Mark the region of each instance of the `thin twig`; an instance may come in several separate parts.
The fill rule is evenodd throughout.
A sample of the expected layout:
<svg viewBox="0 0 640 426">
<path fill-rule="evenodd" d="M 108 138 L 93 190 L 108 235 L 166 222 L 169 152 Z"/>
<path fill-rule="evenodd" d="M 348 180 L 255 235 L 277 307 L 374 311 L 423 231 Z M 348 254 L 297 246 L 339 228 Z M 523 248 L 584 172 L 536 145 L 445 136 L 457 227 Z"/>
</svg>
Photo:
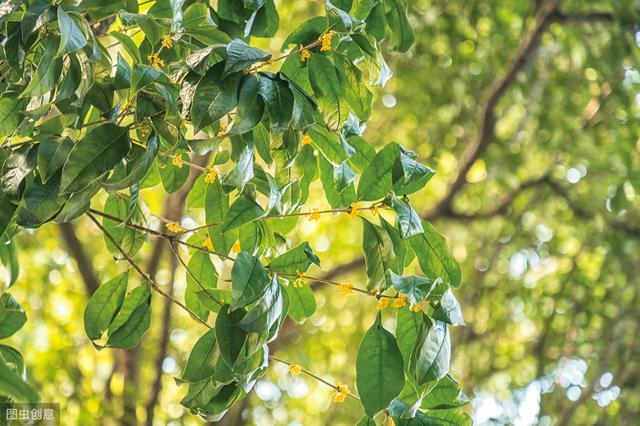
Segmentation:
<svg viewBox="0 0 640 426">
<path fill-rule="evenodd" d="M 153 289 L 161 295 L 179 306 L 197 320 L 208 328 L 213 328 L 198 316 L 198 315 L 185 305 L 174 297 L 163 291 L 153 278 L 148 275 L 126 252 L 115 239 L 95 217 L 91 212 L 87 212 L 86 214 L 103 233 L 127 261 L 145 281 L 149 283 Z"/>
</svg>

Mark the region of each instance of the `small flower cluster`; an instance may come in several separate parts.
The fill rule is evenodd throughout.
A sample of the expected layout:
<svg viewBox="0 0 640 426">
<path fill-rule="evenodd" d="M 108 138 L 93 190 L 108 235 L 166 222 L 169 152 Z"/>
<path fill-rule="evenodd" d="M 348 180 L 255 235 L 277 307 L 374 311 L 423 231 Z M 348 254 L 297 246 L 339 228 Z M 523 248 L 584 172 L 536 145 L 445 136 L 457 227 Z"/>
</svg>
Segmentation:
<svg viewBox="0 0 640 426">
<path fill-rule="evenodd" d="M 334 33 L 333 31 L 329 31 L 325 33 L 320 37 L 321 44 L 320 51 L 324 52 L 325 51 L 330 51 L 331 49 L 331 40 Z"/>
<path fill-rule="evenodd" d="M 168 230 L 174 233 L 180 233 L 185 231 L 185 230 L 180 224 L 171 222 L 165 225 Z"/>
<path fill-rule="evenodd" d="M 336 386 L 336 390 L 332 397 L 332 401 L 335 403 L 343 403 L 346 399 L 349 394 L 349 389 L 347 385 L 343 384 L 339 384 Z"/>
<path fill-rule="evenodd" d="M 161 68 L 165 66 L 165 64 L 163 60 L 158 56 L 160 55 L 153 53 L 155 54 L 148 55 L 147 58 L 151 66 L 155 68 Z"/>
<path fill-rule="evenodd" d="M 304 276 L 299 270 L 296 273 L 296 278 L 292 284 L 293 287 L 295 288 L 299 288 L 303 287 L 305 283 Z"/>
<path fill-rule="evenodd" d="M 306 49 L 302 46 L 300 46 L 300 58 L 301 62 L 304 62 L 310 58 L 311 54 L 311 52 L 307 49 Z"/>
<path fill-rule="evenodd" d="M 312 139 L 311 138 L 308 134 L 304 134 L 302 138 L 302 145 L 309 145 L 312 143 Z"/>
<path fill-rule="evenodd" d="M 341 294 L 346 295 L 352 294 L 353 292 L 353 285 L 351 281 L 347 279 L 344 283 L 340 284 L 339 284 L 338 288 Z"/>
<path fill-rule="evenodd" d="M 319 209 L 315 208 L 308 214 L 308 219 L 311 221 L 317 221 L 320 219 L 321 215 L 319 211 Z"/>
<path fill-rule="evenodd" d="M 296 375 L 300 375 L 302 371 L 302 367 L 298 364 L 291 364 L 290 366 L 289 364 L 288 370 L 291 374 Z"/>
<path fill-rule="evenodd" d="M 204 181 L 206 184 L 210 184 L 215 182 L 218 175 L 218 174 L 217 170 L 213 167 L 211 166 L 207 166 L 207 171 L 204 177 Z"/>
<path fill-rule="evenodd" d="M 352 219 L 353 218 L 357 218 L 358 217 L 359 209 L 360 211 L 359 205 L 357 202 L 353 202 L 355 203 L 352 203 L 348 212 Z"/>
<path fill-rule="evenodd" d="M 232 252 L 235 254 L 238 254 L 241 250 L 240 242 L 238 241 L 236 241 L 233 246 L 232 248 Z"/>
<path fill-rule="evenodd" d="M 213 251 L 213 244 L 210 236 L 208 236 L 203 244 L 206 249 L 210 251 Z"/>
<path fill-rule="evenodd" d="M 172 161 L 172 165 L 178 168 L 180 168 L 184 166 L 184 161 L 181 154 L 178 155 L 173 157 L 171 163 Z"/>
</svg>

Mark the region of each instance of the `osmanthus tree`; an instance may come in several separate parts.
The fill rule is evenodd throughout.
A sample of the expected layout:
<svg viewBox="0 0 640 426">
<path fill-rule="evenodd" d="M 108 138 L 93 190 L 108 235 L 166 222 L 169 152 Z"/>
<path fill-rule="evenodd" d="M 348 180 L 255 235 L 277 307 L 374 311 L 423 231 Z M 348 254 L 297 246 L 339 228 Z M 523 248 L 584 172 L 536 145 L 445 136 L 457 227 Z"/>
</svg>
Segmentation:
<svg viewBox="0 0 640 426">
<path fill-rule="evenodd" d="M 362 425 L 394 420 L 396 424 L 467 424 L 471 418 L 461 409 L 468 401 L 449 372 L 450 351 L 449 327 L 463 324 L 461 310 L 451 290 L 461 284 L 461 273 L 442 236 L 411 207 L 410 196 L 427 184 L 434 172 L 419 162 L 415 153 L 392 141 L 376 152 L 362 136 L 376 86 L 383 86 L 392 74 L 382 55 L 387 48 L 405 52 L 414 43 L 404 0 L 327 0 L 325 14 L 305 21 L 286 38 L 280 53 L 273 54 L 250 45 L 255 38 L 274 38 L 280 21 L 273 0 L 219 0 L 215 9 L 200 1 L 102 1 L 62 2 L 6 0 L 0 3 L 2 43 L 0 114 L 0 211 L 1 259 L 12 273 L 0 306 L 0 339 L 16 333 L 27 320 L 24 311 L 8 290 L 18 274 L 15 235 L 51 222 L 66 223 L 85 215 L 103 234 L 106 247 L 121 265 L 122 273 L 99 285 L 83 313 L 86 333 L 96 348 L 134 348 L 151 325 L 151 299 L 156 294 L 183 308 L 203 331 L 176 382 L 188 389 L 181 404 L 208 420 L 220 419 L 233 404 L 245 397 L 273 361 L 287 364 L 292 374 L 305 373 L 335 389 L 335 403 L 350 397 L 361 400 L 364 412 Z M 361 343 L 356 357 L 356 387 L 328 382 L 299 365 L 270 355 L 269 347 L 287 316 L 301 323 L 316 310 L 312 282 L 336 286 L 335 298 L 353 292 L 378 299 L 379 313 Z M 367 282 L 360 284 L 327 280 L 308 272 L 321 261 L 307 241 L 293 246 L 289 240 L 299 221 L 337 212 L 361 219 Z M 165 241 L 188 275 L 184 301 L 165 291 L 137 258 L 142 247 L 152 241 Z M 37 391 L 28 384 L 21 354 L 7 345 L 0 345 L 0 394 L 10 401 L 38 401 Z M 186 202 L 200 223 L 188 225 L 162 216 L 163 228 L 153 227 L 141 190 L 151 188 L 185 195 L 175 202 Z M 310 184 L 319 179 L 330 207 L 324 210 L 307 208 Z M 381 325 L 389 304 L 397 308 L 393 333 Z M 416 261 L 424 275 L 403 275 L 404 268 Z M 230 283 L 220 278 L 215 265 L 228 264 Z"/>
</svg>

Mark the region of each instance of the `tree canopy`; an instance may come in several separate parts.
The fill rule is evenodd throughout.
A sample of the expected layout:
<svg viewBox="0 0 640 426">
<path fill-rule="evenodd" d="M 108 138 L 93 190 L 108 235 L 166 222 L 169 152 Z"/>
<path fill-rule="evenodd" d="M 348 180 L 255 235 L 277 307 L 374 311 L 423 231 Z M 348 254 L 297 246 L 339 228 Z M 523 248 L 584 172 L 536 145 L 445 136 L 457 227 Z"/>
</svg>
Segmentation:
<svg viewBox="0 0 640 426">
<path fill-rule="evenodd" d="M 552 0 L 535 2 L 362 0 L 335 0 L 320 4 L 271 0 L 58 2 L 9 0 L 0 2 L 0 138 L 0 257 L 4 282 L 0 318 L 0 384 L 3 402 L 61 402 L 63 419 L 70 422 L 140 423 L 305 424 L 553 424 L 626 423 L 640 411 L 635 354 L 640 317 L 637 302 L 639 154 L 636 95 L 640 7 L 611 1 L 582 2 Z"/>
</svg>

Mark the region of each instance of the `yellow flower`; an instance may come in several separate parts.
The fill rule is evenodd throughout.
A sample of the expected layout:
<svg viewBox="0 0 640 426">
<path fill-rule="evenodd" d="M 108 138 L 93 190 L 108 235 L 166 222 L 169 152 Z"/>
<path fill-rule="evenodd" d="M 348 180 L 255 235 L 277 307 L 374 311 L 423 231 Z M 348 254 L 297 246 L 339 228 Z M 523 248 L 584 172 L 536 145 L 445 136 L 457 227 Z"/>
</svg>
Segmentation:
<svg viewBox="0 0 640 426">
<path fill-rule="evenodd" d="M 302 367 L 300 365 L 296 364 L 291 364 L 290 366 L 289 364 L 288 370 L 291 374 L 296 375 L 300 375 L 302 371 Z"/>
<path fill-rule="evenodd" d="M 311 138 L 308 134 L 304 134 L 302 138 L 302 145 L 310 145 L 312 143 L 312 139 Z"/>
<path fill-rule="evenodd" d="M 221 120 L 219 129 L 216 135 L 219 137 L 224 136 L 227 132 L 228 125 L 228 121 L 222 122 Z"/>
<path fill-rule="evenodd" d="M 333 393 L 332 401 L 335 403 L 343 403 L 346 399 L 349 393 L 349 390 L 347 385 L 343 384 L 339 384 L 335 387 L 337 388 L 334 394 Z"/>
<path fill-rule="evenodd" d="M 412 306 L 411 305 L 410 310 L 413 312 L 419 312 L 421 311 L 421 307 L 417 304 L 416 304 Z"/>
<path fill-rule="evenodd" d="M 214 250 L 213 249 L 213 246 L 212 241 L 210 237 L 211 236 L 208 236 L 203 245 L 204 245 L 204 247 L 210 251 Z"/>
<path fill-rule="evenodd" d="M 387 298 L 380 298 L 376 307 L 377 310 L 381 310 L 387 308 L 389 305 L 389 299 Z"/>
<path fill-rule="evenodd" d="M 180 224 L 176 223 L 168 223 L 165 225 L 168 230 L 174 233 L 180 233 L 185 231 L 185 230 Z"/>
<path fill-rule="evenodd" d="M 319 209 L 315 208 L 308 214 L 308 219 L 311 221 L 316 221 L 320 219 L 321 215 L 319 211 Z"/>
<path fill-rule="evenodd" d="M 236 254 L 237 254 L 241 251 L 240 242 L 238 241 L 236 241 L 233 246 L 232 248 L 232 252 Z"/>
<path fill-rule="evenodd" d="M 301 46 L 300 49 L 300 58 L 301 62 L 305 62 L 306 60 L 310 58 L 311 54 L 310 51 Z"/>
<path fill-rule="evenodd" d="M 178 168 L 180 168 L 184 166 L 184 161 L 181 154 L 178 155 L 172 158 L 172 165 Z"/>
<path fill-rule="evenodd" d="M 155 53 L 151 55 L 146 56 L 151 66 L 158 68 L 164 67 L 165 65 L 164 61 L 156 54 Z"/>
<path fill-rule="evenodd" d="M 214 183 L 218 175 L 218 174 L 217 170 L 213 167 L 211 166 L 207 166 L 207 171 L 203 181 L 207 184 L 209 184 Z"/>
<path fill-rule="evenodd" d="M 320 37 L 321 45 L 320 51 L 330 51 L 331 49 L 331 40 L 334 33 L 333 31 L 327 31 L 329 32 L 325 33 Z"/>
<path fill-rule="evenodd" d="M 348 295 L 353 293 L 353 286 L 350 280 L 348 280 L 338 286 L 340 293 L 344 295 Z"/>
<path fill-rule="evenodd" d="M 296 274 L 296 278 L 292 285 L 293 285 L 294 288 L 302 288 L 305 283 L 304 277 L 302 273 L 299 271 L 297 271 Z"/>
<path fill-rule="evenodd" d="M 402 295 L 397 298 L 394 301 L 392 305 L 396 309 L 404 307 L 407 303 L 408 299 L 406 296 Z"/>
<path fill-rule="evenodd" d="M 353 218 L 354 218 L 358 217 L 359 210 L 359 206 L 357 202 L 353 202 L 355 203 L 352 203 L 350 208 L 348 211 L 349 215 Z"/>
<path fill-rule="evenodd" d="M 170 35 L 166 35 L 162 37 L 162 46 L 165 48 L 171 48 L 172 46 L 172 40 Z"/>
<path fill-rule="evenodd" d="M 386 422 L 387 426 L 395 426 L 396 424 L 392 417 L 391 416 L 387 416 L 386 418 Z"/>
</svg>

